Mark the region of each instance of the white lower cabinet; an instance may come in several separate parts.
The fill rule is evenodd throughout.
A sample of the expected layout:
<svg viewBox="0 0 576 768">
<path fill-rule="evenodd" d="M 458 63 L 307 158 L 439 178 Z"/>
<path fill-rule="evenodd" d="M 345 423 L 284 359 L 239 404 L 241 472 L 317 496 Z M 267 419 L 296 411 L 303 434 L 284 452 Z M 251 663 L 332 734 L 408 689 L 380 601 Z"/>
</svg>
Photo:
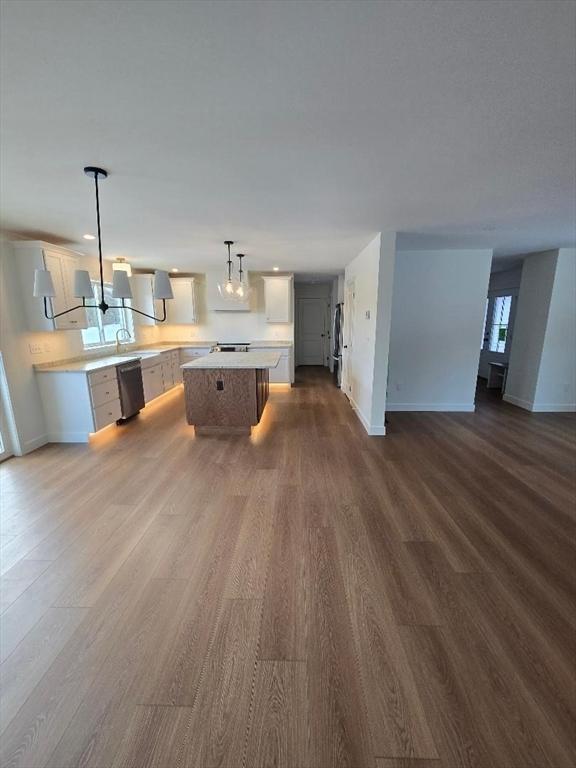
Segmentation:
<svg viewBox="0 0 576 768">
<path fill-rule="evenodd" d="M 275 343 L 268 347 L 265 342 L 255 342 L 251 347 L 254 351 L 263 350 L 270 352 L 276 352 L 280 354 L 280 359 L 277 367 L 269 369 L 269 379 L 270 383 L 294 384 L 294 371 L 293 348 L 291 344 L 286 344 L 286 346 L 279 346 Z"/>
<path fill-rule="evenodd" d="M 116 422 L 121 416 L 121 410 L 115 365 L 107 368 L 88 373 L 84 371 L 40 371 L 37 378 L 43 404 L 49 442 L 87 442 L 90 434 Z"/>
<path fill-rule="evenodd" d="M 164 393 L 164 387 L 162 373 L 162 366 L 160 362 L 158 362 L 154 365 L 142 369 L 142 373 L 144 396 L 145 402 L 147 403 Z"/>
<path fill-rule="evenodd" d="M 120 400 L 118 399 L 103 404 L 96 407 L 93 410 L 95 432 L 117 421 L 121 416 L 121 409 Z"/>
<path fill-rule="evenodd" d="M 164 392 L 174 387 L 175 383 L 174 378 L 172 364 L 172 352 L 166 352 L 161 354 L 161 363 L 163 382 L 163 390 Z"/>
<path fill-rule="evenodd" d="M 48 442 L 87 442 L 91 434 L 115 422 L 122 417 L 116 367 L 113 365 L 88 372 L 81 370 L 39 370 L 37 377 L 44 409 Z M 172 388 L 182 381 L 181 364 L 210 353 L 211 347 L 206 346 L 163 351 L 151 357 L 145 357 L 141 359 L 143 385 L 145 402 L 148 403 Z"/>
<path fill-rule="evenodd" d="M 269 379 L 270 383 L 291 383 L 292 380 L 291 375 L 290 354 L 282 354 L 277 367 L 269 369 Z"/>
</svg>

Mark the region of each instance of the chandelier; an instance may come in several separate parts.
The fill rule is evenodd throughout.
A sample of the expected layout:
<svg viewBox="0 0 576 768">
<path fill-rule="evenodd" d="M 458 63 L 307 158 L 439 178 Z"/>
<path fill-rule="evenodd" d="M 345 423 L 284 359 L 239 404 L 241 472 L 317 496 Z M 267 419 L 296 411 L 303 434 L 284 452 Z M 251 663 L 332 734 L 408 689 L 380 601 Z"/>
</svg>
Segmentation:
<svg viewBox="0 0 576 768">
<path fill-rule="evenodd" d="M 154 276 L 153 291 L 154 299 L 161 300 L 163 311 L 160 318 L 125 304 L 126 300 L 133 298 L 127 271 L 120 269 L 114 270 L 113 275 L 112 297 L 121 301 L 120 305 L 108 305 L 104 296 L 104 275 L 101 236 L 100 207 L 99 198 L 99 177 L 105 179 L 108 175 L 107 171 L 101 168 L 89 166 L 84 168 L 84 173 L 89 177 L 94 179 L 95 187 L 100 291 L 100 304 L 87 304 L 85 299 L 93 299 L 94 295 L 90 275 L 87 270 L 76 270 L 74 274 L 74 297 L 82 299 L 82 303 L 58 313 L 48 313 L 48 299 L 56 296 L 54 285 L 50 271 L 45 269 L 35 269 L 33 297 L 43 298 L 44 304 L 44 313 L 47 319 L 52 320 L 80 308 L 98 308 L 104 314 L 110 309 L 124 308 L 159 322 L 164 322 L 166 318 L 166 300 L 173 299 L 173 294 L 168 273 L 162 270 L 156 270 Z"/>
</svg>

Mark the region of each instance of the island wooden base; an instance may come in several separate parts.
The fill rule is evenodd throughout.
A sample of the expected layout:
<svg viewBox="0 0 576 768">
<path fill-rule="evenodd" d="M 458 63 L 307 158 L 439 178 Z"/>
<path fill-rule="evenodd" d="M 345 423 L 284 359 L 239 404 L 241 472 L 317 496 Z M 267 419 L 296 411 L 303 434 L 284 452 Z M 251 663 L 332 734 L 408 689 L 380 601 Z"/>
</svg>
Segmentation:
<svg viewBox="0 0 576 768">
<path fill-rule="evenodd" d="M 268 398 L 269 386 L 269 369 L 227 369 L 185 368 L 183 374 L 187 422 L 195 427 L 198 433 L 242 431 L 250 433 L 250 428 L 259 422 Z"/>
</svg>

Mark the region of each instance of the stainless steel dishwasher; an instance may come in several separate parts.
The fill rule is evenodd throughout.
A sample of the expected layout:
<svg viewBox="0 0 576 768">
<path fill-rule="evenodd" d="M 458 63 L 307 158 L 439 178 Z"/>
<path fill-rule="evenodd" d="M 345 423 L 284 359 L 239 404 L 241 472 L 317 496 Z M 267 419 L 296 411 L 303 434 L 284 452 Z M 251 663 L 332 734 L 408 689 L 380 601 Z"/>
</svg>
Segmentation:
<svg viewBox="0 0 576 768">
<path fill-rule="evenodd" d="M 139 361 L 131 361 L 117 366 L 117 374 L 122 416 L 117 423 L 127 420 L 138 413 L 145 405 L 142 376 L 141 365 Z"/>
</svg>

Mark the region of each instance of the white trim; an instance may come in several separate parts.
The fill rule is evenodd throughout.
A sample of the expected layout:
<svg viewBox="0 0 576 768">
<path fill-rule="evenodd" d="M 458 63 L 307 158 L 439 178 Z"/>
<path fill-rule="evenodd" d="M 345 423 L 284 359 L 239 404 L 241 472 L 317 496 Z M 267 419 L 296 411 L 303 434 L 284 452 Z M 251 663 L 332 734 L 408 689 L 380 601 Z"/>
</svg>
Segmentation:
<svg viewBox="0 0 576 768">
<path fill-rule="evenodd" d="M 394 403 L 386 402 L 386 411 L 393 412 L 403 412 L 407 411 L 426 412 L 475 412 L 475 403 Z"/>
<path fill-rule="evenodd" d="M 47 441 L 53 443 L 89 443 L 89 434 L 85 432 L 50 432 L 47 437 Z"/>
<path fill-rule="evenodd" d="M 50 442 L 49 435 L 45 434 L 41 435 L 26 441 L 20 445 L 20 451 L 14 451 L 15 455 L 24 455 L 33 451 L 37 449 Z"/>
<path fill-rule="evenodd" d="M 371 425 L 356 403 L 350 395 L 347 396 L 353 410 L 362 424 L 368 435 L 373 436 L 384 436 L 386 433 L 385 425 Z"/>
<path fill-rule="evenodd" d="M 576 404 L 541 404 L 519 398 L 512 395 L 504 394 L 503 396 L 503 400 L 515 406 L 522 408 L 531 412 L 576 412 Z"/>
<path fill-rule="evenodd" d="M 532 412 L 576 412 L 576 404 L 543 404 L 535 403 L 532 408 Z"/>
</svg>

